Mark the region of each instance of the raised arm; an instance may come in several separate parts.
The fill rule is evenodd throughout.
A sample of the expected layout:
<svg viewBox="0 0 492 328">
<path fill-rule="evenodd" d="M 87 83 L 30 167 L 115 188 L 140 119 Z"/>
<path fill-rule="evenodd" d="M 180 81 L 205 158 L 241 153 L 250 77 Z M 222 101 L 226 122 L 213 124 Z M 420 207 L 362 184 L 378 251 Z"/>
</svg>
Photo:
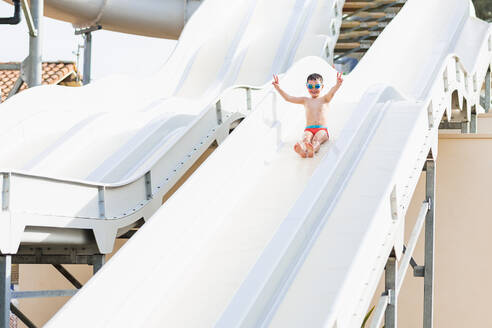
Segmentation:
<svg viewBox="0 0 492 328">
<path fill-rule="evenodd" d="M 342 75 L 342 74 L 343 73 L 339 72 L 337 74 L 337 81 L 336 83 L 324 97 L 325 102 L 327 103 L 331 101 L 335 94 L 338 90 L 343 82 Z"/>
<path fill-rule="evenodd" d="M 305 97 L 295 97 L 288 94 L 280 88 L 279 83 L 278 77 L 277 75 L 273 75 L 274 80 L 273 80 L 272 84 L 281 96 L 288 102 L 294 103 L 297 104 L 304 104 Z"/>
</svg>

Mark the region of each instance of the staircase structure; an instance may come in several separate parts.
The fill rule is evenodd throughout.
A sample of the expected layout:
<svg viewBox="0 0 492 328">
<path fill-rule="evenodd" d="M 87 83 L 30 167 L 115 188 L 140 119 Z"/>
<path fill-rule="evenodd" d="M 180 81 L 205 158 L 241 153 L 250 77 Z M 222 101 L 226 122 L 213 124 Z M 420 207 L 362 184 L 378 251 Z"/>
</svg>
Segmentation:
<svg viewBox="0 0 492 328">
<path fill-rule="evenodd" d="M 350 72 L 357 63 L 388 24 L 396 15 L 407 0 L 346 0 L 343 9 L 342 23 L 339 37 L 335 49 L 334 61 L 340 70 L 346 73 Z"/>
</svg>

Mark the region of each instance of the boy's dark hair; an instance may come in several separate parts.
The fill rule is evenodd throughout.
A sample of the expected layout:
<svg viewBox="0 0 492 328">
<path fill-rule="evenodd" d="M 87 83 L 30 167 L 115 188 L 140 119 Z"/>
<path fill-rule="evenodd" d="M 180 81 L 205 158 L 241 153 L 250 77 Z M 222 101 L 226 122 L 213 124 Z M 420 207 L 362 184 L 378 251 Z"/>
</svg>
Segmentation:
<svg viewBox="0 0 492 328">
<path fill-rule="evenodd" d="M 317 80 L 319 79 L 323 84 L 323 78 L 320 74 L 314 73 L 310 74 L 307 78 L 307 83 L 310 80 Z"/>
</svg>

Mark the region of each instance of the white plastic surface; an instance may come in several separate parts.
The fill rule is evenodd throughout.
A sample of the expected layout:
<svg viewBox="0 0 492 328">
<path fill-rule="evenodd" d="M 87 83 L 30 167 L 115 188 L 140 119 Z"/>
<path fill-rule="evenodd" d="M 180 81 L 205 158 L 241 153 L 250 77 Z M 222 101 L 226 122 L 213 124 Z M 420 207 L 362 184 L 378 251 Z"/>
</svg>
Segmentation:
<svg viewBox="0 0 492 328">
<path fill-rule="evenodd" d="M 468 0 L 423 1 L 409 0 L 400 13 L 385 30 L 354 71 L 348 76 L 332 103 L 328 118 L 331 140 L 313 160 L 300 160 L 292 150 L 292 146 L 303 130 L 303 109 L 284 102 L 270 93 L 256 106 L 254 111 L 152 218 L 45 327 L 258 327 L 359 327 L 391 249 L 400 243 L 404 215 L 428 152 L 437 157 L 437 129 L 444 111 L 450 116 L 452 95 L 455 91 L 469 118 L 473 107 L 477 111 L 481 83 L 492 60 L 491 32 L 489 25 L 470 16 Z M 334 70 L 320 58 L 308 57 L 295 64 L 281 80 L 281 85 L 290 93 L 303 94 L 305 76 L 316 70 L 324 75 L 327 87 L 334 82 Z M 287 62 L 263 66 L 260 59 L 272 56 L 266 46 L 276 44 L 272 42 L 260 45 L 256 61 L 244 56 L 243 66 L 233 70 L 247 76 L 258 70 L 258 79 L 265 81 L 270 73 L 291 65 Z M 264 18 L 265 23 L 277 18 L 285 23 L 285 11 L 299 12 L 294 2 L 284 1 L 260 1 L 253 18 Z M 203 78 L 188 85 L 199 89 L 207 80 Z M 280 50 L 285 42 L 275 39 Z M 277 54 L 287 55 L 289 51 L 279 50 Z M 227 80 L 225 73 L 216 83 Z M 191 65 L 186 70 L 192 72 L 196 68 Z M 204 63 L 214 57 L 204 56 Z M 274 27 L 264 33 L 273 33 Z"/>
<path fill-rule="evenodd" d="M 248 114 L 245 86 L 260 86 L 268 82 L 273 72 L 282 72 L 291 65 L 299 52 L 309 53 L 314 47 L 303 47 L 304 41 L 315 37 L 324 40 L 312 55 L 331 53 L 336 37 L 327 26 L 340 25 L 340 12 L 334 12 L 333 0 L 308 1 L 292 0 L 282 2 L 281 8 L 274 2 L 248 0 L 228 2 L 210 0 L 200 7 L 186 26 L 175 50 L 162 69 L 150 78 L 136 81 L 123 77 L 113 77 L 81 88 L 45 87 L 32 88 L 11 98 L 1 106 L 0 170 L 9 178 L 10 190 L 3 199 L 8 200 L 2 214 L 10 218 L 0 222 L 1 230 L 10 232 L 9 237 L 0 238 L 0 250 L 4 253 L 15 253 L 23 239 L 25 226 L 79 228 L 85 238 L 87 230 L 93 230 L 100 252 L 111 252 L 115 236 L 122 234 L 141 218 L 147 219 L 159 207 L 162 197 L 214 140 L 222 142 L 234 121 Z M 265 90 L 252 90 L 253 106 L 264 97 Z M 222 104 L 222 124 L 218 125 L 215 104 L 219 98 Z M 69 245 L 73 235 L 69 234 L 66 241 Z M 272 24 L 283 28 L 270 29 Z M 273 20 L 269 14 L 278 13 Z"/>
</svg>

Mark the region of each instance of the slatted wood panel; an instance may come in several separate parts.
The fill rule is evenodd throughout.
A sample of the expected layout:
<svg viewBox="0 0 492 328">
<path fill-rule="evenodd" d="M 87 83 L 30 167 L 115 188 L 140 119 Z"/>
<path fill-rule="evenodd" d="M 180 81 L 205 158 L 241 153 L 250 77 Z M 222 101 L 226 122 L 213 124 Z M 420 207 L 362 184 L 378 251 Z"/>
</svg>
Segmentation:
<svg viewBox="0 0 492 328">
<path fill-rule="evenodd" d="M 343 11 L 346 18 L 342 23 L 341 29 L 338 41 L 335 47 L 335 58 L 339 55 L 349 52 L 353 56 L 360 58 L 370 46 L 387 24 L 395 15 L 399 11 L 403 5 L 399 0 L 346 0 L 344 6 Z M 387 4 L 394 4 L 388 8 Z"/>
</svg>

